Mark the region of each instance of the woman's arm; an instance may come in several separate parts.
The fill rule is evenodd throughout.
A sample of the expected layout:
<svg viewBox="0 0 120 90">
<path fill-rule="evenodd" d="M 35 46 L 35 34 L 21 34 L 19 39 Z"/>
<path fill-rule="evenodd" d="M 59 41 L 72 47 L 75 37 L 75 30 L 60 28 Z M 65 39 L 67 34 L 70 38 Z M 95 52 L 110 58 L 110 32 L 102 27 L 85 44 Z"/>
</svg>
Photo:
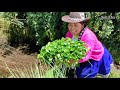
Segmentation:
<svg viewBox="0 0 120 90">
<path fill-rule="evenodd" d="M 84 39 L 85 45 L 85 47 L 90 49 L 88 50 L 90 51 L 88 51 L 83 59 L 79 60 L 79 63 L 85 62 L 89 60 L 91 56 L 92 50 L 93 50 L 95 41 L 94 38 L 90 37 L 92 36 L 87 36 L 85 40 Z"/>
</svg>

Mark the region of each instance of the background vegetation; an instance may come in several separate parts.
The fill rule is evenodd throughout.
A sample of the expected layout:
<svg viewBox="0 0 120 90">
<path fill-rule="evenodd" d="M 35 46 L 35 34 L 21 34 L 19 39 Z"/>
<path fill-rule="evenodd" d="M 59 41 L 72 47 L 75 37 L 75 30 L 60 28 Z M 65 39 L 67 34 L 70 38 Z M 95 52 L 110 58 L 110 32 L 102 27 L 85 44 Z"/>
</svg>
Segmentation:
<svg viewBox="0 0 120 90">
<path fill-rule="evenodd" d="M 64 15 L 69 14 L 69 12 L 6 12 L 1 14 L 5 19 L 10 21 L 9 28 L 7 31 L 8 33 L 8 40 L 11 46 L 12 45 L 27 44 L 32 48 L 36 47 L 36 50 L 39 50 L 42 46 L 46 45 L 49 41 L 52 41 L 56 39 L 59 39 L 64 36 L 67 31 L 67 23 L 65 23 L 61 21 L 61 17 Z M 120 59 L 120 55 L 119 51 L 120 51 L 119 45 L 120 39 L 120 12 L 86 12 L 86 18 L 87 16 L 91 17 L 91 20 L 88 25 L 92 30 L 94 32 L 95 32 L 99 39 L 109 50 L 112 53 L 114 60 L 118 62 L 119 64 Z"/>
</svg>

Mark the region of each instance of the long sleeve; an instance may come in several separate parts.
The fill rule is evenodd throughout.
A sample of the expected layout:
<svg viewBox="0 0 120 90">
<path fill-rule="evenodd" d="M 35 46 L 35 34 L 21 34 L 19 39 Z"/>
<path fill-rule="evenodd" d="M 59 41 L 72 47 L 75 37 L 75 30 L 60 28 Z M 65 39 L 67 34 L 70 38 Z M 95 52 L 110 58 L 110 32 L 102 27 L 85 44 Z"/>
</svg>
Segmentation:
<svg viewBox="0 0 120 90">
<path fill-rule="evenodd" d="M 85 57 L 80 60 L 79 59 L 79 63 L 85 62 L 89 60 L 90 59 L 92 59 L 96 61 L 99 61 L 102 57 L 104 53 L 104 49 L 101 42 L 97 39 L 96 35 L 90 30 L 87 28 L 81 38 L 82 41 L 86 43 L 85 47 L 88 48 L 89 48 L 89 50 L 86 54 Z"/>
<path fill-rule="evenodd" d="M 89 37 L 90 38 L 87 37 L 85 41 L 85 45 L 86 43 L 85 47 L 90 49 L 88 50 L 90 51 L 88 51 L 83 59 L 79 60 L 80 63 L 88 61 L 91 57 L 92 52 L 94 47 L 95 40 L 93 38 Z"/>
</svg>

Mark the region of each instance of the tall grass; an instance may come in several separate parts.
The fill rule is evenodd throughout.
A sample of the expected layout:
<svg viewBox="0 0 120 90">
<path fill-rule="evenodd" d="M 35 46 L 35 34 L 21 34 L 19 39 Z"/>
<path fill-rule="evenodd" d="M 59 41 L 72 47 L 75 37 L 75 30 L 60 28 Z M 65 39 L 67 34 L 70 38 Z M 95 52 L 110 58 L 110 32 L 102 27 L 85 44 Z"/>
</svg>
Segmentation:
<svg viewBox="0 0 120 90">
<path fill-rule="evenodd" d="M 9 77 L 6 77 L 7 78 L 67 78 L 66 75 L 66 68 L 62 67 L 64 68 L 60 68 L 56 65 L 52 66 L 47 66 L 45 63 L 44 66 L 45 64 L 44 68 L 43 66 L 40 62 L 40 65 L 39 65 L 35 63 L 35 64 L 28 67 L 26 66 L 24 66 L 20 68 L 16 67 L 13 69 L 12 69 L 5 63 L 6 66 L 9 73 Z M 115 72 L 111 71 L 110 76 L 107 78 L 120 78 L 120 73 Z M 104 77 L 98 76 L 96 77 L 98 78 L 102 78 Z M 3 76 L 5 77 L 5 75 Z"/>
<path fill-rule="evenodd" d="M 68 78 L 66 77 L 65 68 L 59 69 L 61 68 L 57 68 L 59 67 L 55 65 L 56 66 L 50 67 L 46 66 L 46 69 L 41 65 L 38 66 L 37 64 L 31 65 L 30 67 L 24 66 L 20 68 L 16 67 L 13 69 L 11 69 L 5 62 L 9 75 L 9 77 L 7 74 L 7 77 L 4 75 L 3 74 L 3 78 Z M 120 73 L 115 72 L 111 71 L 110 76 L 107 78 L 120 78 Z M 101 76 L 97 76 L 97 78 L 104 78 Z"/>
<path fill-rule="evenodd" d="M 119 74 L 113 73 L 111 73 L 109 77 L 110 78 L 120 78 L 120 72 Z"/>
<path fill-rule="evenodd" d="M 61 69 L 56 66 L 51 67 L 47 67 L 46 70 L 44 69 L 42 65 L 37 66 L 39 65 L 37 64 L 32 65 L 28 68 L 25 66 L 21 67 L 24 69 L 17 68 L 17 66 L 14 70 L 8 67 L 9 66 L 5 63 L 6 66 L 10 75 L 9 79 L 10 78 L 66 78 L 65 74 L 64 69 Z"/>
</svg>

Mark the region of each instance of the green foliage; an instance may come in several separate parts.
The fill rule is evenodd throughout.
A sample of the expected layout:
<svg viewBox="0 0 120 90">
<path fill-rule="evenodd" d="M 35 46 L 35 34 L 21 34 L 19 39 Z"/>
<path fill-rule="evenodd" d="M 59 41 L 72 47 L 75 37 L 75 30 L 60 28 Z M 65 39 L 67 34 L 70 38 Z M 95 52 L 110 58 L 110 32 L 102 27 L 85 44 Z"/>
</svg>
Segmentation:
<svg viewBox="0 0 120 90">
<path fill-rule="evenodd" d="M 46 71 L 46 72 L 43 76 L 42 74 L 42 78 L 66 78 L 65 74 L 66 76 L 65 72 L 66 73 L 63 67 L 61 70 L 59 67 L 55 65 L 56 66 L 53 66 L 50 70 Z"/>
<path fill-rule="evenodd" d="M 24 27 L 23 25 L 25 24 L 21 22 L 18 20 L 12 20 L 10 26 L 9 32 L 10 34 L 8 38 L 9 38 L 9 42 L 13 43 L 17 43 L 18 44 L 23 42 L 24 32 L 23 33 Z"/>
<path fill-rule="evenodd" d="M 11 20 L 16 18 L 18 14 L 17 12 L 4 12 L 4 17 L 7 19 Z"/>
<path fill-rule="evenodd" d="M 119 52 L 120 54 L 119 50 L 120 51 L 119 47 L 120 37 L 120 21 L 119 23 L 120 19 L 120 12 L 86 12 L 86 15 L 91 17 L 91 21 L 88 25 L 96 34 L 98 38 L 109 50 L 112 54 L 115 61 L 116 59 L 117 63 L 120 59 Z"/>
<path fill-rule="evenodd" d="M 33 39 L 36 40 L 36 44 L 40 46 L 41 47 L 50 41 L 52 41 L 58 38 L 61 38 L 64 34 L 65 36 L 67 26 L 61 21 L 61 15 L 66 13 L 62 12 L 64 13 L 56 12 L 28 12 L 27 15 L 27 23 L 29 27 L 30 31 L 31 29 L 31 34 L 30 34 Z"/>
<path fill-rule="evenodd" d="M 88 49 L 86 49 L 83 42 L 81 41 L 73 41 L 69 38 L 61 38 L 63 39 L 56 40 L 52 42 L 50 42 L 45 46 L 42 47 L 40 51 L 40 54 L 38 54 L 38 58 L 41 60 L 42 59 L 45 63 L 50 64 L 51 64 L 51 63 L 56 65 L 58 66 L 65 65 L 67 67 L 72 68 L 70 67 L 75 68 L 78 63 L 78 60 L 83 58 L 85 55 Z M 69 60 L 74 60 L 74 62 L 73 63 L 69 63 Z"/>
<path fill-rule="evenodd" d="M 18 13 L 16 12 L 5 12 L 4 14 L 4 18 L 10 22 L 9 28 L 7 32 L 8 32 L 8 42 L 11 44 L 17 44 L 26 42 L 25 37 L 26 37 L 26 33 L 24 25 L 23 20 L 22 20 L 17 17 L 18 15 Z"/>
<path fill-rule="evenodd" d="M 32 45 L 33 46 L 38 45 L 39 47 L 40 48 L 45 45 L 49 42 L 56 40 L 54 39 L 59 39 L 64 36 L 67 31 L 67 23 L 61 21 L 61 17 L 64 15 L 69 14 L 69 12 L 5 12 L 4 15 L 1 11 L 1 15 L 3 15 L 11 22 L 8 36 L 9 42 L 14 43 L 27 43 Z M 118 59 L 119 61 L 119 54 L 120 48 L 119 50 L 120 34 L 120 12 L 86 12 L 86 18 L 87 16 L 91 17 L 91 21 L 90 22 L 88 25 L 96 34 L 98 38 L 110 51 L 113 55 L 114 59 Z M 25 20 L 19 20 L 21 19 L 27 19 Z M 116 52 L 116 53 L 113 52 L 117 51 Z"/>
<path fill-rule="evenodd" d="M 88 26 L 99 36 L 99 38 L 103 41 L 108 38 L 109 38 L 109 37 L 114 29 L 114 25 L 113 24 L 112 19 L 116 19 L 114 18 L 116 17 L 112 16 L 112 13 L 106 12 L 90 12 L 92 13 L 87 12 L 87 14 L 86 12 L 87 16 L 91 16 L 91 21 Z"/>
</svg>

